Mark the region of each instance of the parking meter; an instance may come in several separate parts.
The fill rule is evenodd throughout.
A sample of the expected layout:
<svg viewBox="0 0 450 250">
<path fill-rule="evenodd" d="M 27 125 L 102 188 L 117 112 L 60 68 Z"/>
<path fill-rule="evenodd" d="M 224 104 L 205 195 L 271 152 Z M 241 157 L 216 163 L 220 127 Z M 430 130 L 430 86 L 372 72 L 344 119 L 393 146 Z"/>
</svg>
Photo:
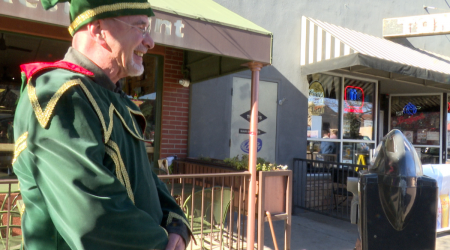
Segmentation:
<svg viewBox="0 0 450 250">
<path fill-rule="evenodd" d="M 353 207 L 353 200 L 352 203 L 351 220 L 358 223 L 358 227 L 363 250 L 397 250 L 401 249 L 416 250 L 434 250 L 436 239 L 436 225 L 438 190 L 436 180 L 423 175 L 421 162 L 414 148 L 404 135 L 398 130 L 392 130 L 382 139 L 375 152 L 376 157 L 367 170 L 361 171 L 358 183 L 353 178 L 348 181 L 347 189 L 353 193 L 357 200 L 357 209 Z"/>
</svg>

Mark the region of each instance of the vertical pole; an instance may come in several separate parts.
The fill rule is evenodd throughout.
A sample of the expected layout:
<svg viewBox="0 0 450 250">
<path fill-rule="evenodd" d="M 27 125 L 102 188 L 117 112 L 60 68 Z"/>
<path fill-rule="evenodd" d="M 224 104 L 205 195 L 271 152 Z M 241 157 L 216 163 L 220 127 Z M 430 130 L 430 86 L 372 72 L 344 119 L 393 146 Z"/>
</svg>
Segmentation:
<svg viewBox="0 0 450 250">
<path fill-rule="evenodd" d="M 247 250 L 254 250 L 255 225 L 255 218 L 256 206 L 255 202 L 256 198 L 255 196 L 256 192 L 256 167 L 257 153 L 258 113 L 258 105 L 259 83 L 259 73 L 263 65 L 257 62 L 250 62 L 248 65 L 252 72 L 251 87 L 251 110 L 249 140 L 249 171 L 251 175 L 249 187 L 248 211 L 247 238 Z M 257 249 L 262 249 L 259 245 Z"/>
</svg>

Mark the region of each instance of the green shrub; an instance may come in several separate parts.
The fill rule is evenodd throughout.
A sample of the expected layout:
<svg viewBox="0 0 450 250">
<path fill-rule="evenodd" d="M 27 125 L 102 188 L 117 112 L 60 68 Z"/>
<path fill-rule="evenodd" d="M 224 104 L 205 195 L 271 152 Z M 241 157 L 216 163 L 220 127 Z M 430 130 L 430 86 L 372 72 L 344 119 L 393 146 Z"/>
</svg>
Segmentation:
<svg viewBox="0 0 450 250">
<path fill-rule="evenodd" d="M 248 166 L 249 156 L 246 154 L 241 155 L 243 156 L 239 155 L 235 156 L 236 157 L 228 158 L 224 159 L 224 162 L 229 165 L 237 169 L 238 170 L 248 170 Z M 257 171 L 270 171 L 274 165 L 264 159 L 265 158 L 258 157 L 257 160 Z"/>
</svg>

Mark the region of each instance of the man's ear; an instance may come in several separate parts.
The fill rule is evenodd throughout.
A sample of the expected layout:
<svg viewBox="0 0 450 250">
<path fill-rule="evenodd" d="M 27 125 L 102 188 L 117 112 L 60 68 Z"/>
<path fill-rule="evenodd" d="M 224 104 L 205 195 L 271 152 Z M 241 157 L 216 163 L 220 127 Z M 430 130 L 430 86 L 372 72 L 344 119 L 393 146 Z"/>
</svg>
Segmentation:
<svg viewBox="0 0 450 250">
<path fill-rule="evenodd" d="M 95 20 L 97 21 L 90 22 L 87 26 L 88 31 L 91 38 L 96 41 L 99 45 L 104 46 L 106 45 L 105 36 L 105 32 L 102 27 L 104 26 L 104 23 L 101 21 L 103 20 Z"/>
</svg>

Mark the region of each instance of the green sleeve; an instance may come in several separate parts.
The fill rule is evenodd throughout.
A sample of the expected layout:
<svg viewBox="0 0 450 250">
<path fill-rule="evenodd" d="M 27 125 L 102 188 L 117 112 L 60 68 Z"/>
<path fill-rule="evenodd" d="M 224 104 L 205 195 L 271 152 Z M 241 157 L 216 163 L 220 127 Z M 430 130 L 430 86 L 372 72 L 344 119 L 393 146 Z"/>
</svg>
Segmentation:
<svg viewBox="0 0 450 250">
<path fill-rule="evenodd" d="M 191 232 L 190 225 L 187 220 L 184 213 L 179 206 L 172 197 L 169 192 L 165 183 L 158 178 L 156 174 L 152 170 L 152 174 L 156 184 L 158 191 L 158 195 L 160 199 L 161 206 L 163 210 L 163 222 L 162 226 L 165 227 L 168 233 L 175 233 L 180 235 L 184 240 L 187 247 L 188 243 L 189 245 Z"/>
<path fill-rule="evenodd" d="M 47 213 L 59 234 L 71 249 L 164 249 L 168 241 L 167 232 L 161 225 L 157 218 L 137 208 L 128 197 L 126 189 L 118 180 L 111 169 L 106 168 L 105 146 L 103 141 L 101 125 L 96 114 L 85 95 L 79 87 L 73 87 L 63 95 L 54 109 L 51 120 L 46 128 L 42 128 L 32 113 L 23 111 L 25 121 L 17 129 L 16 138 L 26 131 L 28 132 L 27 147 L 18 157 L 14 167 L 19 177 L 27 215 L 26 223 L 31 223 L 24 227 L 25 235 L 27 228 L 40 228 L 32 223 L 42 223 L 38 216 L 44 217 Z M 19 115 L 22 108 L 32 110 L 29 100 L 22 100 L 18 108 Z M 34 231 L 33 236 L 40 233 Z"/>
</svg>

